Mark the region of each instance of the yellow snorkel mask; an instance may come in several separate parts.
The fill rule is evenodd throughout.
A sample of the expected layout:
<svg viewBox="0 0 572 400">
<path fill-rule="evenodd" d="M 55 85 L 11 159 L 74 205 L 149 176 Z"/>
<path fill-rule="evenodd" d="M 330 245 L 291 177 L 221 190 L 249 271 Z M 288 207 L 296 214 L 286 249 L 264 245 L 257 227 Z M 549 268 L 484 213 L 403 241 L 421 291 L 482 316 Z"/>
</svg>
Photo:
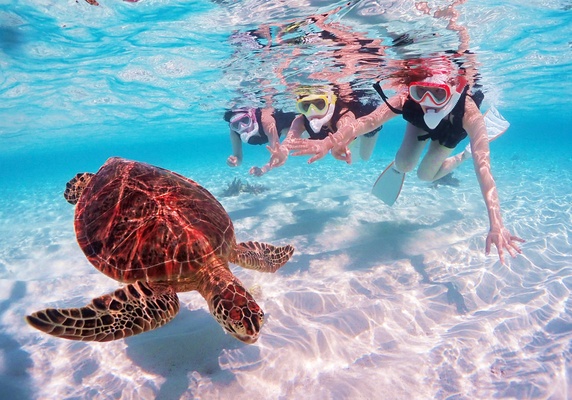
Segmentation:
<svg viewBox="0 0 572 400">
<path fill-rule="evenodd" d="M 330 107 L 331 106 L 335 105 L 337 98 L 332 92 L 327 94 L 312 94 L 303 96 L 298 98 L 297 103 L 297 110 L 302 114 L 309 118 L 317 116 L 324 116 L 327 114 Z"/>
<path fill-rule="evenodd" d="M 318 94 L 310 94 L 298 98 L 297 103 L 297 110 L 307 118 L 311 129 L 315 132 L 319 132 L 325 124 L 330 121 L 334 113 L 337 98 L 333 93 L 329 92 L 330 93 Z"/>
</svg>

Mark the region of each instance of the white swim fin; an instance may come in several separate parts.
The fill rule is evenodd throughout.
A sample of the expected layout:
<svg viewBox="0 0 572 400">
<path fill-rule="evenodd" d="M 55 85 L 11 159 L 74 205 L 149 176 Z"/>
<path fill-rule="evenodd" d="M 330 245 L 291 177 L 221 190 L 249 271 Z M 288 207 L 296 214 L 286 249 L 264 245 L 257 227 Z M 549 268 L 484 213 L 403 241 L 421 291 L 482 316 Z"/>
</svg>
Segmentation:
<svg viewBox="0 0 572 400">
<path fill-rule="evenodd" d="M 490 142 L 501 136 L 509 128 L 510 124 L 499 112 L 493 105 L 487 111 L 484 116 L 485 123 L 487 131 L 489 142 Z M 465 152 L 471 154 L 470 142 L 465 148 Z"/>
<path fill-rule="evenodd" d="M 379 176 L 372 189 L 372 194 L 391 207 L 393 205 L 399 196 L 405 179 L 405 173 L 398 172 L 394 167 L 394 162 L 392 162 Z"/>
</svg>

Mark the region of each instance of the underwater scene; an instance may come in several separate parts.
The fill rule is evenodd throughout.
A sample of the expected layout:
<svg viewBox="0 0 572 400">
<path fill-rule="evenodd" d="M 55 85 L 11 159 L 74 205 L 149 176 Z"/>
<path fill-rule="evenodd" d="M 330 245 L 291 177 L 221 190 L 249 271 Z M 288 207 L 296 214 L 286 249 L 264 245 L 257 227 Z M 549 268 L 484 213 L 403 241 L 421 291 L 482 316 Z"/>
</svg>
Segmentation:
<svg viewBox="0 0 572 400">
<path fill-rule="evenodd" d="M 572 397 L 572 142 L 572 0 L 430 0 L 426 1 L 222 0 L 2 0 L 0 12 L 0 399 L 568 399 Z"/>
</svg>

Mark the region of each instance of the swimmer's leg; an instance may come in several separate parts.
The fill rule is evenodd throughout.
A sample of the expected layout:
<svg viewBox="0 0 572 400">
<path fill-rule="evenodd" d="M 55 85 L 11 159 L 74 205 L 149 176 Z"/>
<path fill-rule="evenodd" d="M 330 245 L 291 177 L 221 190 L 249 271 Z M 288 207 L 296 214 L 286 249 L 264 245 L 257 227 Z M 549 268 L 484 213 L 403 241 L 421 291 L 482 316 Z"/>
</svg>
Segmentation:
<svg viewBox="0 0 572 400">
<path fill-rule="evenodd" d="M 453 157 L 449 157 L 453 149 L 443 146 L 436 141 L 432 141 L 426 154 L 421 162 L 417 171 L 417 174 L 420 179 L 424 181 L 433 181 L 439 179 L 453 171 L 463 160 L 462 153 Z"/>
<path fill-rule="evenodd" d="M 365 134 L 359 137 L 360 143 L 360 158 L 365 161 L 369 160 L 373 152 L 377 141 L 379 136 L 379 132 L 382 127 L 374 131 Z"/>
<path fill-rule="evenodd" d="M 421 129 L 416 127 L 409 123 L 407 125 L 403 141 L 396 155 L 394 167 L 397 171 L 404 173 L 409 172 L 415 168 L 426 145 L 426 141 L 419 141 L 417 137 L 427 133 Z"/>
</svg>

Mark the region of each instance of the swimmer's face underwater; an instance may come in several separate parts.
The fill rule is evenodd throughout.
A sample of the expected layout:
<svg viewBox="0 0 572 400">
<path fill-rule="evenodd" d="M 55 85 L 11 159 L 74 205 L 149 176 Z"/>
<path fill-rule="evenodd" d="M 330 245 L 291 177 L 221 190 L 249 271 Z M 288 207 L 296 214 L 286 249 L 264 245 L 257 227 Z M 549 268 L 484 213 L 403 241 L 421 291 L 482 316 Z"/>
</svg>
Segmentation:
<svg viewBox="0 0 572 400">
<path fill-rule="evenodd" d="M 429 77 L 422 81 L 412 82 L 409 86 L 409 97 L 420 105 L 424 113 L 424 120 L 429 129 L 435 129 L 442 119 L 450 113 L 458 102 L 466 84 L 466 80 L 462 77 L 458 78 L 456 87 L 451 86 L 449 76 L 441 74 Z"/>
<path fill-rule="evenodd" d="M 333 115 L 337 98 L 333 93 L 329 93 L 325 94 L 313 94 L 300 97 L 297 101 L 297 110 L 307 118 L 313 131 L 319 131 L 324 124 L 328 123 Z"/>
<path fill-rule="evenodd" d="M 256 117 L 255 108 L 244 110 L 237 110 L 233 116 L 231 117 L 229 123 L 231 131 L 232 130 L 239 134 L 241 139 L 244 143 L 248 143 L 248 140 L 258 132 L 259 128 L 258 123 Z"/>
</svg>

